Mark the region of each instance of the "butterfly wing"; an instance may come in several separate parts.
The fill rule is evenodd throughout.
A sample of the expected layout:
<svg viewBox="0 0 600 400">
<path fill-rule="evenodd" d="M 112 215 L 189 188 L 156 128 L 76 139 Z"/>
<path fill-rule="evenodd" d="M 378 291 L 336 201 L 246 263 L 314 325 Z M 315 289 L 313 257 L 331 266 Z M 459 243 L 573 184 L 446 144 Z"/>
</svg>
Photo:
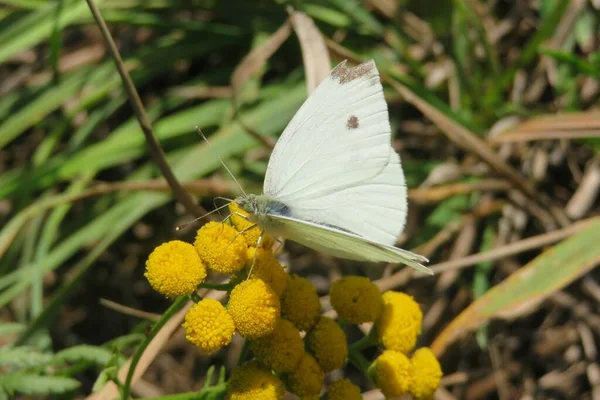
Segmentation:
<svg viewBox="0 0 600 400">
<path fill-rule="evenodd" d="M 371 61 L 352 68 L 346 67 L 345 62 L 340 63 L 308 98 L 282 134 L 271 156 L 265 178 L 264 193 L 288 206 L 294 218 L 313 222 L 317 224 L 338 227 L 380 243 L 393 245 L 404 226 L 406 215 L 406 188 L 399 157 L 391 147 L 391 132 L 387 107 L 375 62 Z"/>
<path fill-rule="evenodd" d="M 433 271 L 421 264 L 428 261 L 425 257 L 393 246 L 376 242 L 349 232 L 344 231 L 337 228 L 279 215 L 266 215 L 268 223 L 263 228 L 270 234 L 283 237 L 319 251 L 336 257 L 360 261 L 402 263 L 427 274 L 433 275 Z"/>
</svg>

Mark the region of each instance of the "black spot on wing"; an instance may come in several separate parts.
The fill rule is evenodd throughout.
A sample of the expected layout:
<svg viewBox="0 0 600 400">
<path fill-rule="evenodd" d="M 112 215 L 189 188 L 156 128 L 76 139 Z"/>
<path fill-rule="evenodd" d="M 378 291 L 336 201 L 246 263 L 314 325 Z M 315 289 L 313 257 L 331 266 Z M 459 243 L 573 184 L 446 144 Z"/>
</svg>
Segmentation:
<svg viewBox="0 0 600 400">
<path fill-rule="evenodd" d="M 353 115 L 351 115 L 348 119 L 346 124 L 347 128 L 351 130 L 356 129 L 359 127 L 359 121 L 357 116 Z"/>
</svg>

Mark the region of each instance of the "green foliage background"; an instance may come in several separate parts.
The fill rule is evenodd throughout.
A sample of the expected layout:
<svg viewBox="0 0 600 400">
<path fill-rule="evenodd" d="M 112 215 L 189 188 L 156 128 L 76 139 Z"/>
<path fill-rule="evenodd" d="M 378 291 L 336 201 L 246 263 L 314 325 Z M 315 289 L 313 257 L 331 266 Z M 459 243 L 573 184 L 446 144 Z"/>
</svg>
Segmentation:
<svg viewBox="0 0 600 400">
<path fill-rule="evenodd" d="M 139 344 L 149 323 L 105 309 L 96 303 L 102 296 L 142 310 L 161 312 L 167 303 L 150 293 L 142 276 L 144 259 L 154 246 L 177 235 L 189 239 L 191 230 L 175 233 L 174 227 L 190 218 L 166 190 L 140 190 L 138 184 L 161 178 L 122 88 L 122 83 L 84 0 L 4 0 L 0 4 L 0 281 L 0 372 L 0 388 L 25 395 L 82 395 L 105 382 Z M 217 160 L 193 129 L 198 124 L 209 137 L 215 151 L 221 155 L 246 187 L 259 191 L 269 152 L 248 133 L 247 127 L 264 136 L 277 137 L 306 97 L 301 50 L 294 34 L 243 89 L 238 119 L 231 100 L 230 77 L 243 57 L 266 40 L 287 18 L 286 6 L 292 6 L 313 18 L 324 36 L 363 59 L 374 58 L 379 68 L 420 96 L 430 107 L 485 141 L 494 124 L 509 117 L 532 118 L 539 115 L 584 111 L 598 102 L 598 92 L 587 97 L 580 88 L 600 75 L 598 11 L 589 3 L 573 12 L 569 1 L 541 0 L 538 7 L 524 2 L 486 7 L 485 2 L 461 0 L 440 2 L 331 0 L 327 1 L 257 1 L 97 0 L 133 80 L 142 97 L 167 160 L 180 181 L 189 182 L 217 174 L 228 188 L 233 187 Z M 437 167 L 474 158 L 450 140 L 392 87 L 385 85 L 395 134 L 410 188 L 418 188 Z M 414 210 L 417 223 L 406 246 L 413 248 L 427 243 L 440 231 L 480 206 L 483 192 L 457 194 Z M 493 275 L 490 263 L 479 263 L 474 274 L 466 274 L 455 284 L 479 297 L 507 275 Z M 563 167 L 537 187 L 559 203 L 578 187 Z M 481 217 L 474 251 L 491 249 L 500 217 L 497 212 Z M 567 143 L 581 169 L 598 154 L 598 138 L 571 140 Z M 554 62 L 552 79 L 543 78 L 542 95 L 529 97 L 515 91 L 526 92 L 543 62 Z M 500 39 L 491 39 L 489 28 L 506 20 L 514 23 Z M 457 182 L 475 183 L 494 174 L 488 171 L 478 176 L 462 175 Z M 212 208 L 213 188 L 204 196 L 194 193 L 203 207 Z M 119 187 L 89 194 L 100 182 L 119 183 Z M 508 161 L 518 169 L 526 159 L 516 150 Z M 532 221 L 523 236 L 539 234 L 544 230 Z M 433 261 L 444 261 L 450 252 L 443 247 L 432 256 Z M 566 34 L 559 32 L 566 14 L 574 17 Z M 414 293 L 428 293 L 428 284 L 419 280 Z M 206 368 L 193 374 L 199 381 L 207 377 Z M 363 271 L 361 266 L 345 265 L 345 271 Z M 481 330 L 477 337 L 485 347 L 487 334 Z M 461 360 L 444 364 L 452 372 Z M 434 80 L 433 70 L 448 75 Z M 334 61 L 345 57 L 332 50 Z M 406 133 L 410 121 L 416 132 Z"/>
</svg>

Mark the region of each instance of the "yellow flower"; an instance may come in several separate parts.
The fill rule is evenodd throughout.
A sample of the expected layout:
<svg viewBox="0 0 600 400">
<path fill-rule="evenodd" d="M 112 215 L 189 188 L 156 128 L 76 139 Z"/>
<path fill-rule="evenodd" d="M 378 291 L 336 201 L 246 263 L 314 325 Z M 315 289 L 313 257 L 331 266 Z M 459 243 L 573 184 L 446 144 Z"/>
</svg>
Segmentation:
<svg viewBox="0 0 600 400">
<path fill-rule="evenodd" d="M 273 331 L 280 316 L 280 302 L 276 293 L 264 282 L 258 279 L 249 279 L 237 285 L 231 292 L 227 310 L 234 320 L 235 326 L 241 336 L 251 339 L 256 339 L 269 334 Z"/>
<path fill-rule="evenodd" d="M 285 391 L 284 384 L 267 369 L 254 361 L 252 361 L 234 369 L 230 379 L 227 383 L 227 399 L 232 400 L 273 400 L 284 399 Z"/>
<path fill-rule="evenodd" d="M 442 374 L 441 366 L 432 351 L 428 348 L 419 348 L 413 355 L 410 360 L 413 367 L 413 380 L 409 391 L 415 400 L 425 400 L 432 399 L 436 390 L 440 385 Z"/>
<path fill-rule="evenodd" d="M 319 365 L 313 356 L 307 353 L 303 353 L 302 357 L 294 372 L 293 372 L 287 376 L 287 381 L 291 392 L 301 397 L 308 396 L 314 396 L 319 394 L 323 386 L 324 380 L 324 373 Z"/>
<path fill-rule="evenodd" d="M 329 387 L 327 391 L 326 398 L 328 400 L 361 400 L 362 398 L 361 391 L 359 387 L 351 383 L 351 381 L 346 378 L 342 378 L 333 382 Z"/>
<path fill-rule="evenodd" d="M 206 269 L 194 248 L 191 244 L 179 240 L 175 240 L 163 244 L 155 248 L 149 256 L 146 265 L 146 270 L 145 275 L 153 289 L 169 298 L 177 297 L 183 295 L 189 294 L 195 291 L 198 284 L 202 282 L 206 277 Z"/>
<path fill-rule="evenodd" d="M 185 316 L 184 326 L 186 339 L 208 354 L 212 354 L 230 343 L 235 330 L 234 322 L 232 318 L 220 302 L 213 299 L 205 299 L 192 306 Z"/>
<path fill-rule="evenodd" d="M 257 360 L 267 367 L 278 372 L 290 372 L 294 370 L 298 364 L 304 352 L 304 344 L 299 332 L 292 323 L 284 319 L 280 319 L 272 333 L 255 340 L 251 342 L 251 348 Z"/>
<path fill-rule="evenodd" d="M 234 201 L 229 204 L 229 210 L 231 214 L 231 221 L 236 230 L 240 232 L 245 231 L 241 234 L 245 237 L 247 245 L 255 248 L 262 230 L 262 229 L 255 224 L 240 216 L 235 214 L 236 213 L 248 216 L 249 214 Z M 260 247 L 267 249 L 270 249 L 274 243 L 273 237 L 265 233 L 264 232 L 261 242 Z M 250 229 L 253 225 L 254 227 Z"/>
<path fill-rule="evenodd" d="M 333 283 L 330 292 L 330 298 L 332 307 L 336 310 L 341 319 L 350 323 L 357 324 L 374 321 L 379 317 L 383 308 L 382 296 L 376 285 L 371 282 L 368 278 L 356 276 L 347 276 Z"/>
<path fill-rule="evenodd" d="M 271 251 L 261 248 L 256 249 L 252 247 L 248 248 L 247 264 L 248 268 L 252 271 L 249 278 L 255 278 L 260 279 L 267 283 L 277 294 L 280 298 L 283 293 L 287 285 L 287 279 L 288 275 L 277 259 Z M 256 260 L 252 268 L 252 265 L 254 258 L 256 252 Z"/>
<path fill-rule="evenodd" d="M 294 275 L 288 277 L 286 290 L 283 293 L 281 300 L 282 312 L 282 316 L 293 323 L 299 330 L 307 330 L 315 324 L 321 312 L 321 304 L 314 285 L 304 278 Z"/>
<path fill-rule="evenodd" d="M 375 325 L 377 334 L 381 343 L 385 348 L 402 352 L 406 354 L 414 348 L 417 340 L 417 336 L 421 333 L 422 313 L 419 306 L 410 295 L 398 292 L 389 291 L 383 294 L 384 310 L 381 316 Z"/>
<path fill-rule="evenodd" d="M 322 316 L 310 331 L 307 336 L 307 341 L 309 348 L 323 370 L 327 372 L 340 368 L 343 366 L 348 354 L 347 340 L 344 332 L 334 320 L 330 318 Z"/>
<path fill-rule="evenodd" d="M 385 350 L 373 363 L 369 368 L 369 373 L 377 386 L 386 397 L 399 397 L 407 393 L 412 384 L 412 376 L 413 374 L 411 362 L 404 353 L 391 350 Z"/>
<path fill-rule="evenodd" d="M 238 235 L 238 232 L 232 227 L 223 223 L 217 222 L 209 222 L 198 230 L 194 245 L 201 259 L 212 269 L 217 272 L 225 274 L 230 274 L 240 270 L 245 265 L 247 258 L 247 246 L 243 235 Z"/>
</svg>

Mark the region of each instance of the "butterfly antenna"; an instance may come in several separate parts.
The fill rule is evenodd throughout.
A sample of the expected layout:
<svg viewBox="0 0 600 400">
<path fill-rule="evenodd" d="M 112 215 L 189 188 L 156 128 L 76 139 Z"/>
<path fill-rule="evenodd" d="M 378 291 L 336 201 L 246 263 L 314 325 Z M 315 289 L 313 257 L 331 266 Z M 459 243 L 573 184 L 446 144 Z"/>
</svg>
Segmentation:
<svg viewBox="0 0 600 400">
<path fill-rule="evenodd" d="M 178 231 L 197 221 L 206 217 L 216 212 L 218 212 L 222 209 L 228 206 L 232 202 L 230 202 L 211 211 L 199 217 L 180 225 L 175 228 L 176 231 Z"/>
<path fill-rule="evenodd" d="M 217 196 L 213 198 L 213 204 L 214 208 L 217 208 L 217 204 L 216 203 L 218 199 L 222 199 L 227 201 L 228 203 L 229 204 L 235 200 L 227 198 L 225 197 Z M 221 218 L 222 220 L 222 216 L 219 210 L 219 215 Z M 224 220 L 223 222 L 225 222 Z"/>
<path fill-rule="evenodd" d="M 199 134 L 204 140 L 216 156 L 222 165 L 234 181 L 245 197 L 246 196 L 247 196 L 245 192 L 240 184 L 233 174 L 224 162 L 220 156 L 214 149 L 204 134 L 199 126 L 195 127 Z"/>
</svg>

